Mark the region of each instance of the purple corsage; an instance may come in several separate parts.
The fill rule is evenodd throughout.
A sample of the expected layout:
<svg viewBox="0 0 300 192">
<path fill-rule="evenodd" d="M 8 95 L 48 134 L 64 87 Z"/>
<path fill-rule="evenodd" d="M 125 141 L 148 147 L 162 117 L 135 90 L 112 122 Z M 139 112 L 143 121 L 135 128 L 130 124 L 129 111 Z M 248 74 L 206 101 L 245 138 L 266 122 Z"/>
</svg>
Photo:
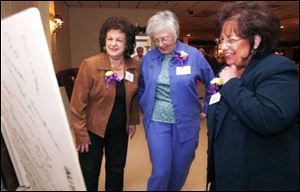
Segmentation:
<svg viewBox="0 0 300 192">
<path fill-rule="evenodd" d="M 120 81 L 118 78 L 117 74 L 112 71 L 107 71 L 105 74 L 105 79 L 104 77 L 105 83 L 106 88 L 108 88 L 110 82 L 113 81 Z"/>
<path fill-rule="evenodd" d="M 220 78 L 218 77 L 215 78 L 210 81 L 211 86 L 210 87 L 212 94 L 214 94 L 218 92 L 220 87 L 221 85 L 222 87 L 222 82 Z"/>
<path fill-rule="evenodd" d="M 179 66 L 183 67 L 185 64 L 187 60 L 188 56 L 188 55 L 187 53 L 183 51 L 177 52 L 175 50 L 175 54 L 174 59 L 177 63 L 177 66 Z"/>
</svg>

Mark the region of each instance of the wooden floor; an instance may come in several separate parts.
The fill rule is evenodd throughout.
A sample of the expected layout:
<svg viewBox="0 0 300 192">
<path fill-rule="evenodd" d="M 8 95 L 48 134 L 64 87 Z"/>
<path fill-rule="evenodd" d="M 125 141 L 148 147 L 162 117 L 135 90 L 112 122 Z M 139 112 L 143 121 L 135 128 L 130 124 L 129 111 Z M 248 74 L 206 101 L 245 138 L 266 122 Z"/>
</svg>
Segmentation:
<svg viewBox="0 0 300 192">
<path fill-rule="evenodd" d="M 151 166 L 148 149 L 144 132 L 144 128 L 141 125 L 137 127 L 136 135 L 129 142 L 126 166 L 125 168 L 124 185 L 124 191 L 146 191 L 147 187 L 147 181 L 150 175 L 151 171 Z M 199 138 L 199 143 L 198 147 L 196 151 L 196 156 L 194 160 L 190 169 L 188 177 L 185 184 L 182 189 L 182 191 L 201 191 L 205 190 L 206 175 L 207 157 L 207 134 L 206 119 L 201 124 L 201 130 Z M 99 186 L 99 190 L 104 191 L 104 177 L 105 173 L 104 166 L 104 161 L 103 161 L 100 178 Z"/>
</svg>

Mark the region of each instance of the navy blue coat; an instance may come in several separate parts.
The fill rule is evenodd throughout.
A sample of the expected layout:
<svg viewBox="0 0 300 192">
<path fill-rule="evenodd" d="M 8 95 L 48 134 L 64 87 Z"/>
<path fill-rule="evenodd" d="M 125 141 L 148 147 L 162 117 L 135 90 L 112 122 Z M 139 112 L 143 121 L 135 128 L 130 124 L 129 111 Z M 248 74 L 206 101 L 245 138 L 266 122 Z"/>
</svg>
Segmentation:
<svg viewBox="0 0 300 192">
<path fill-rule="evenodd" d="M 299 123 L 298 119 L 299 111 L 299 73 L 296 68 L 295 64 L 288 59 L 274 54 L 272 54 L 260 59 L 253 59 L 248 65 L 240 79 L 234 78 L 228 81 L 220 90 L 221 96 L 220 102 L 210 105 L 208 109 L 208 183 L 214 182 L 214 190 L 299 190 Z"/>
</svg>

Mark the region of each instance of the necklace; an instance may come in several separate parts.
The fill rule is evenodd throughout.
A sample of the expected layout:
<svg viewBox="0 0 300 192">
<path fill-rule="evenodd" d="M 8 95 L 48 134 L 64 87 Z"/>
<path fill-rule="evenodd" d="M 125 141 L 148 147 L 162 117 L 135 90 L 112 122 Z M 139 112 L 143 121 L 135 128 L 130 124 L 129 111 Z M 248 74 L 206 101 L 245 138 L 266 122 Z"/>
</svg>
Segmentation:
<svg viewBox="0 0 300 192">
<path fill-rule="evenodd" d="M 112 70 L 117 71 L 125 70 L 124 69 L 124 65 L 116 67 L 111 66 L 112 68 Z"/>
<path fill-rule="evenodd" d="M 111 67 L 112 71 L 116 73 L 119 79 L 122 80 L 124 77 L 124 64 L 120 64 L 118 65 L 114 65 L 116 66 L 111 65 Z"/>
<path fill-rule="evenodd" d="M 119 63 L 114 65 L 115 64 L 111 64 L 112 71 L 113 70 L 119 71 L 124 69 L 124 63 L 123 62 Z"/>
</svg>

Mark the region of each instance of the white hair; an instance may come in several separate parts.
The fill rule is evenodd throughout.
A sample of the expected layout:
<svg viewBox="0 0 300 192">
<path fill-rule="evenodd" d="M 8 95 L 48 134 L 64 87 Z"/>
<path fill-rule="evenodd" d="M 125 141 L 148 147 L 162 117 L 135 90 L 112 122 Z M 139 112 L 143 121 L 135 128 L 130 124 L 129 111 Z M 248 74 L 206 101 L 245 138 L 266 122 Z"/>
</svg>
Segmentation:
<svg viewBox="0 0 300 192">
<path fill-rule="evenodd" d="M 175 39 L 177 39 L 179 35 L 179 24 L 177 16 L 172 12 L 168 10 L 164 11 L 160 11 L 158 12 L 149 19 L 148 22 L 146 30 L 146 34 L 152 37 L 153 37 L 154 34 L 163 30 L 165 30 L 165 29 L 174 34 Z"/>
</svg>

